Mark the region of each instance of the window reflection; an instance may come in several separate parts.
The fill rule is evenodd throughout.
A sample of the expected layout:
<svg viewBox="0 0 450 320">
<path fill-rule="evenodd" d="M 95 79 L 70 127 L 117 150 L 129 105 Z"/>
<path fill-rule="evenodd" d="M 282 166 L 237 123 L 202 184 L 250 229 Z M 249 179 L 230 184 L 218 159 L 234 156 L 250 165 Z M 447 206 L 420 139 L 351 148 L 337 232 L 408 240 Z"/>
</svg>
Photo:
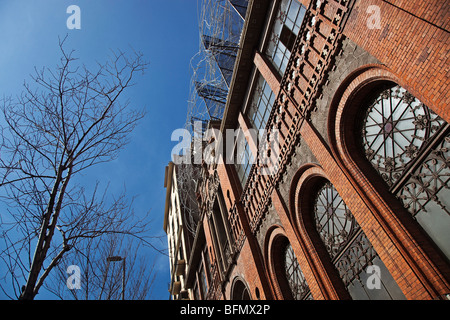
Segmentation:
<svg viewBox="0 0 450 320">
<path fill-rule="evenodd" d="M 361 144 L 366 158 L 382 178 L 392 193 L 398 197 L 414 218 L 446 256 L 450 258 L 450 205 L 449 201 L 450 191 L 448 186 L 450 181 L 449 154 L 450 140 L 449 125 L 442 119 L 405 89 L 393 83 L 389 83 L 379 88 L 363 107 L 364 112 Z"/>
<path fill-rule="evenodd" d="M 273 106 L 275 101 L 275 95 L 268 84 L 260 74 L 252 99 L 249 109 L 247 113 L 249 119 L 251 123 L 253 128 L 257 130 L 265 129 Z"/>
<path fill-rule="evenodd" d="M 361 228 L 337 191 L 330 182 L 325 182 L 319 189 L 314 201 L 314 219 L 316 228 L 325 247 L 345 286 L 353 299 L 406 299 Z M 370 287 L 367 282 L 371 273 L 367 272 L 370 266 L 377 266 L 380 270 L 379 286 L 375 288 Z"/>
<path fill-rule="evenodd" d="M 265 51 L 266 55 L 271 59 L 275 67 L 280 74 L 283 75 L 286 69 L 289 58 L 291 54 L 295 39 L 299 32 L 306 10 L 297 0 L 283 0 L 280 5 L 272 29 L 269 42 Z"/>
<path fill-rule="evenodd" d="M 250 173 L 251 168 L 254 162 L 254 158 L 249 145 L 242 131 L 238 135 L 237 141 L 235 149 L 235 165 L 238 176 L 241 184 L 244 187 L 248 177 Z"/>
</svg>

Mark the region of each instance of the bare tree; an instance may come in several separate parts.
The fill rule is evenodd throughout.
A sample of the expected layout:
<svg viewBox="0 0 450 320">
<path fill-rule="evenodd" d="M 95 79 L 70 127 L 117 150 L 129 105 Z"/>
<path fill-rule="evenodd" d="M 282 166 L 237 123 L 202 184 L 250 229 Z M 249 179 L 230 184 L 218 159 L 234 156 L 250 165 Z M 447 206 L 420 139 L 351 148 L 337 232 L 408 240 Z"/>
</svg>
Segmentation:
<svg viewBox="0 0 450 320">
<path fill-rule="evenodd" d="M 0 256 L 7 268 L 6 273 L 10 276 L 16 297 L 20 299 L 34 299 L 49 274 L 58 264 L 66 253 L 78 247 L 86 239 L 91 239 L 113 233 L 125 234 L 145 240 L 148 223 L 146 219 L 137 219 L 130 202 L 124 194 L 116 198 L 110 197 L 106 191 L 100 192 L 97 184 L 90 193 L 80 183 L 79 173 L 90 167 L 116 158 L 120 149 L 127 144 L 129 135 L 144 115 L 142 111 L 130 110 L 128 101 L 122 98 L 124 91 L 132 85 L 136 74 L 143 73 L 147 66 L 140 53 L 126 54 L 122 52 L 112 52 L 110 60 L 103 64 L 98 64 L 96 70 L 92 71 L 77 62 L 73 51 L 65 51 L 63 38 L 59 43 L 61 58 L 56 69 L 45 68 L 35 71 L 31 77 L 34 87 L 25 82 L 23 93 L 16 99 L 4 98 L 2 108 L 4 119 L 1 130 L 0 155 L 0 194 L 7 206 L 7 214 L 2 214 L 2 236 L 4 243 Z"/>
<path fill-rule="evenodd" d="M 130 241 L 123 235 L 115 234 L 110 234 L 104 239 L 95 238 L 90 241 L 86 241 L 84 246 L 71 251 L 62 258 L 62 262 L 58 265 L 55 277 L 44 286 L 55 295 L 62 299 L 91 300 L 117 300 L 122 299 L 122 293 L 126 300 L 142 300 L 150 298 L 156 274 L 154 260 L 151 264 L 147 255 L 140 253 L 142 249 L 140 242 Z M 75 263 L 81 270 L 80 288 L 68 290 L 66 283 L 68 278 L 67 267 Z M 120 257 L 120 261 L 109 261 L 113 258 Z"/>
</svg>

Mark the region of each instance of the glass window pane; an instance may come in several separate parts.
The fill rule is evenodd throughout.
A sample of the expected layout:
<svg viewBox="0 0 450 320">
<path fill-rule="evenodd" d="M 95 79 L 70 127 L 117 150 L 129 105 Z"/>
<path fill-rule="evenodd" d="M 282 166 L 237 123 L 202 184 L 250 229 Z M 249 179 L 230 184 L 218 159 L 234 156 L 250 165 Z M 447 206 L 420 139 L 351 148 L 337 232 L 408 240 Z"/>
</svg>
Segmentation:
<svg viewBox="0 0 450 320">
<path fill-rule="evenodd" d="M 446 123 L 405 89 L 398 85 L 391 84 L 387 87 L 381 88 L 365 106 L 366 112 L 363 118 L 362 146 L 364 150 L 366 158 L 377 171 L 392 192 L 396 194 L 415 219 L 449 259 L 450 257 L 450 204 L 448 200 L 450 196 L 450 192 L 448 188 L 450 173 L 448 162 L 450 142 L 450 137 L 446 136 L 439 142 L 436 134 Z M 426 147 L 431 144 L 438 146 L 433 150 L 427 151 Z M 417 168 L 413 173 L 406 169 L 411 167 Z M 429 153 L 424 157 L 418 157 L 425 151 Z M 422 163 L 416 163 L 420 159 L 424 159 Z M 400 186 L 401 181 L 407 182 Z"/>
<path fill-rule="evenodd" d="M 306 10 L 297 0 L 289 1 L 283 1 L 278 9 L 278 13 L 274 22 L 274 26 L 271 31 L 270 42 L 265 50 L 265 52 L 272 61 L 275 67 L 280 73 L 281 75 L 284 74 L 292 48 L 294 42 L 299 32 Z M 277 49 L 282 46 L 281 50 Z"/>
<path fill-rule="evenodd" d="M 316 228 L 343 282 L 353 299 L 390 299 L 400 291 L 395 281 L 387 281 L 387 286 L 381 285 L 377 287 L 378 292 L 367 292 L 373 289 L 367 282 L 370 278 L 371 274 L 366 274 L 365 270 L 376 261 L 379 268 L 384 270 L 386 279 L 392 279 L 386 275 L 389 273 L 373 248 L 369 240 L 361 229 L 335 188 L 330 182 L 325 182 L 316 195 L 314 207 L 314 220 L 316 223 Z"/>
<path fill-rule="evenodd" d="M 251 152 L 250 153 L 250 148 L 244 135 L 240 133 L 237 138 L 238 142 L 236 143 L 235 154 L 235 167 L 240 181 L 243 187 L 244 187 L 250 171 L 251 167 L 253 163 L 253 156 Z"/>
<path fill-rule="evenodd" d="M 293 0 L 291 2 L 288 14 L 288 18 L 292 20 L 292 21 L 296 21 L 297 16 L 301 6 L 298 0 Z"/>
<path fill-rule="evenodd" d="M 351 283 L 347 288 L 347 289 L 352 297 L 357 297 L 358 300 L 370 300 L 370 298 L 369 297 L 360 283 L 356 281 L 356 282 Z"/>
<path fill-rule="evenodd" d="M 288 243 L 285 248 L 283 256 L 284 260 L 284 267 L 286 279 L 288 283 L 293 299 L 298 300 L 305 299 L 310 291 L 305 278 L 300 268 L 297 258 L 291 245 Z"/>
<path fill-rule="evenodd" d="M 247 113 L 250 120 L 253 128 L 257 130 L 264 130 L 267 124 L 268 118 L 273 107 L 275 99 L 272 91 L 270 87 L 263 77 L 260 74 L 259 76 L 256 89 L 254 91 L 251 102 L 251 107 Z"/>
</svg>

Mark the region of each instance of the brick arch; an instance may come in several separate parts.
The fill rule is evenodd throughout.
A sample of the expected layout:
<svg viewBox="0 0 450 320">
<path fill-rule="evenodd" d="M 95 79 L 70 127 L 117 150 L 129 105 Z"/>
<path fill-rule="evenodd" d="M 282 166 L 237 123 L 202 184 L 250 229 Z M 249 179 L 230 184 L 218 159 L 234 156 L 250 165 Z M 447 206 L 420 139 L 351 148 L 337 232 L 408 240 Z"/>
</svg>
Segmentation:
<svg viewBox="0 0 450 320">
<path fill-rule="evenodd" d="M 414 90 L 410 90 L 406 84 L 398 77 L 382 65 L 372 65 L 374 64 L 360 67 L 352 72 L 341 84 L 337 90 L 333 98 L 329 109 L 328 124 L 328 135 L 333 155 L 347 166 L 351 166 L 350 158 L 357 153 L 356 151 L 357 147 L 354 142 L 345 139 L 353 133 L 354 128 L 347 124 L 357 116 L 360 110 L 354 106 L 363 102 L 367 94 L 384 82 L 385 83 L 391 82 L 399 84 L 410 92 L 415 96 Z"/>
<path fill-rule="evenodd" d="M 345 110 L 347 118 L 350 115 L 354 115 L 355 110 L 348 108 L 350 102 L 354 103 L 365 99 L 364 95 L 381 82 L 393 82 L 401 86 L 421 101 L 426 101 L 420 91 L 413 87 L 406 81 L 384 65 L 378 64 L 367 64 L 356 69 L 345 78 L 339 86 L 334 95 L 329 109 L 328 132 L 330 144 L 333 149 L 340 148 L 336 141 L 342 136 L 342 132 L 339 131 L 343 129 L 339 124 L 338 119 L 341 119 Z M 442 110 L 433 105 L 426 105 L 437 114 L 442 114 Z M 448 122 L 449 121 L 444 117 L 442 118 Z"/>
<path fill-rule="evenodd" d="M 231 300 L 236 300 L 239 298 L 236 296 L 242 296 L 242 292 L 245 290 L 248 295 L 248 297 L 250 300 L 252 299 L 249 287 L 245 279 L 238 275 L 233 278 L 231 286 L 230 299 Z"/>
<path fill-rule="evenodd" d="M 283 267 L 281 262 L 278 256 L 282 249 L 289 241 L 286 234 L 281 226 L 274 225 L 267 231 L 264 243 L 264 261 L 267 268 L 268 276 L 275 299 L 282 300 L 291 298 L 287 281 L 283 281 L 284 278 L 282 273 Z"/>
<path fill-rule="evenodd" d="M 411 299 L 419 299 L 434 298 L 449 291 L 449 278 L 450 272 L 448 263 L 442 257 L 408 212 L 388 189 L 381 178 L 362 153 L 356 139 L 354 129 L 355 120 L 361 111 L 359 107 L 373 89 L 387 82 L 398 84 L 420 99 L 421 95 L 386 67 L 381 65 L 368 65 L 357 69 L 348 76 L 339 86 L 330 104 L 328 126 L 328 135 L 331 151 L 341 169 L 366 205 L 365 210 L 369 210 L 373 216 L 363 223 L 359 222 L 365 233 L 373 236 L 375 230 L 382 230 L 376 234 L 382 239 L 375 239 L 377 244 L 376 250 L 392 274 L 400 274 L 406 270 L 410 270 L 414 276 L 407 279 L 401 275 L 394 277 L 407 297 Z M 366 213 L 360 212 L 353 212 L 355 216 L 360 218 Z"/>
<path fill-rule="evenodd" d="M 352 72 L 340 85 L 333 98 L 329 109 L 328 126 L 328 136 L 332 153 L 334 157 L 347 176 L 353 178 L 357 184 L 365 188 L 364 194 L 373 195 L 377 198 L 374 202 L 378 203 L 382 199 L 383 206 L 390 207 L 398 212 L 402 212 L 401 216 L 408 220 L 410 216 L 386 188 L 384 183 L 370 163 L 366 159 L 360 150 L 359 144 L 356 140 L 354 121 L 358 116 L 361 111 L 357 106 L 361 105 L 372 90 L 384 83 L 396 83 L 406 88 L 402 80 L 384 66 L 380 65 L 367 65 L 359 68 Z M 404 221 L 409 225 L 411 222 Z"/>
<path fill-rule="evenodd" d="M 303 250 L 305 261 L 299 261 L 300 266 L 306 265 L 304 273 L 306 279 L 310 287 L 312 295 L 315 299 L 324 299 L 328 300 L 341 299 L 351 299 L 332 263 L 316 229 L 313 219 L 311 198 L 315 196 L 317 189 L 321 182 L 328 179 L 322 167 L 312 163 L 303 165 L 299 168 L 293 178 L 290 189 L 289 197 L 290 208 L 289 212 L 292 225 Z"/>
</svg>

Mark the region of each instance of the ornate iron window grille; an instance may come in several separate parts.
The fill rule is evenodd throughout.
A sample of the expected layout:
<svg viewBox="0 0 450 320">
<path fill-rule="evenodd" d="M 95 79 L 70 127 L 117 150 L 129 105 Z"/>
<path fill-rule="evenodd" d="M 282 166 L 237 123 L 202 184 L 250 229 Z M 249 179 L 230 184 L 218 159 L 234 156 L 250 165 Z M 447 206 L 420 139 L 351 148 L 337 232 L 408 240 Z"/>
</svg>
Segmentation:
<svg viewBox="0 0 450 320">
<path fill-rule="evenodd" d="M 316 199 L 314 209 L 314 213 L 316 228 L 331 258 L 334 259 L 338 254 L 342 252 L 344 248 L 359 229 L 353 216 L 336 190 L 330 182 L 326 182 L 319 190 Z"/>
<path fill-rule="evenodd" d="M 373 99 L 368 105 L 363 121 L 362 135 L 363 139 L 362 143 L 365 155 L 368 160 L 390 187 L 396 183 L 411 161 L 416 158 L 425 145 L 445 122 L 418 100 L 403 88 L 397 85 L 384 90 Z"/>
<path fill-rule="evenodd" d="M 319 190 L 315 199 L 314 212 L 314 216 L 317 230 L 344 284 L 348 288 L 354 281 L 358 281 L 363 289 L 366 285 L 361 281 L 360 276 L 363 271 L 369 266 L 378 255 L 339 194 L 330 182 L 326 182 Z"/>
<path fill-rule="evenodd" d="M 440 192 L 449 189 L 450 177 L 450 172 L 449 168 L 450 160 L 450 136 L 446 136 L 440 144 L 436 148 L 432 150 L 428 156 L 412 174 L 406 184 L 399 191 L 399 197 L 402 201 L 404 205 L 411 213 L 415 217 L 419 211 L 426 210 L 426 206 L 430 201 L 434 201 L 447 215 L 450 215 L 450 207 L 446 206 L 443 198 L 438 196 Z"/>
<path fill-rule="evenodd" d="M 371 100 L 367 105 L 363 120 L 362 135 L 362 146 L 367 159 L 386 183 L 391 191 L 403 204 L 413 217 L 424 229 L 446 255 L 450 257 L 449 239 L 448 232 L 441 229 L 450 228 L 450 204 L 447 199 L 450 195 L 449 187 L 450 177 L 450 126 L 426 106 L 402 87 L 396 85 L 385 89 Z"/>
<path fill-rule="evenodd" d="M 301 270 L 297 259 L 293 250 L 292 246 L 288 243 L 285 248 L 283 256 L 284 258 L 284 267 L 286 278 L 294 300 L 310 299 L 312 297 L 309 295 L 310 291 L 305 278 Z"/>
</svg>

